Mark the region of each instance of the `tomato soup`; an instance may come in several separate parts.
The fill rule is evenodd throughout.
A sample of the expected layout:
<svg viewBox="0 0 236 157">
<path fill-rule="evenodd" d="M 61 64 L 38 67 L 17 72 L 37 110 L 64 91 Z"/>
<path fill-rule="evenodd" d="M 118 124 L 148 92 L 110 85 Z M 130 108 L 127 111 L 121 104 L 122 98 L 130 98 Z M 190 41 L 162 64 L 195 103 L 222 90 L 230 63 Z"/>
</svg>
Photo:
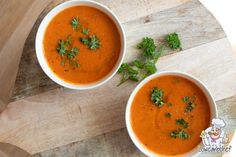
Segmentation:
<svg viewBox="0 0 236 157">
<path fill-rule="evenodd" d="M 203 91 L 196 85 L 192 82 L 182 77 L 171 75 L 167 76 L 161 76 L 154 79 L 145 84 L 137 93 L 135 96 L 131 106 L 131 126 L 138 140 L 149 150 L 157 154 L 166 155 L 179 155 L 188 152 L 198 145 L 201 142 L 200 133 L 210 125 L 210 118 L 211 116 L 209 103 Z"/>
<path fill-rule="evenodd" d="M 43 45 L 44 47 L 44 52 L 47 62 L 49 66 L 56 75 L 62 79 L 70 83 L 79 84 L 87 84 L 92 83 L 98 81 L 108 75 L 111 71 L 115 65 L 118 60 L 120 54 L 121 46 L 121 41 L 118 29 L 112 19 L 107 15 L 101 11 L 95 8 L 86 6 L 77 6 L 75 7 L 68 8 L 62 11 L 53 18 L 48 25 L 44 35 Z M 71 41 L 67 41 L 68 38 Z M 70 43 L 67 45 L 65 44 Z"/>
</svg>

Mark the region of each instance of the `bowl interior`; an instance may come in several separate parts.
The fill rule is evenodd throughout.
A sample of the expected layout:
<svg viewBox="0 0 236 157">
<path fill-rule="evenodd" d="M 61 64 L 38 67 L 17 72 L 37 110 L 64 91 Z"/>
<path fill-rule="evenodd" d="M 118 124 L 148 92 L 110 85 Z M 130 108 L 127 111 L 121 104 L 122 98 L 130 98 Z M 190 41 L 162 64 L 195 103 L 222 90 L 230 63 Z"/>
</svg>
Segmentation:
<svg viewBox="0 0 236 157">
<path fill-rule="evenodd" d="M 73 0 L 62 3 L 51 10 L 44 18 L 39 27 L 37 32 L 35 45 L 36 49 L 36 54 L 40 65 L 45 73 L 54 81 L 62 86 L 73 89 L 80 89 L 78 90 L 89 89 L 94 88 L 103 84 L 113 77 L 117 71 L 123 60 L 125 52 L 125 47 L 126 43 L 125 38 L 125 34 L 122 26 L 120 22 L 114 13 L 109 9 L 105 6 L 99 3 L 93 1 L 83 0 Z M 92 83 L 86 84 L 75 84 L 67 82 L 55 75 L 50 68 L 44 55 L 43 44 L 44 33 L 49 23 L 57 14 L 65 9 L 69 8 L 74 6 L 89 6 L 98 9 L 106 14 L 112 19 L 116 26 L 120 34 L 121 46 L 120 54 L 117 62 L 110 72 L 103 78 L 102 79 Z"/>
<path fill-rule="evenodd" d="M 149 150 L 139 141 L 134 132 L 131 126 L 130 113 L 132 103 L 134 98 L 137 93 L 146 83 L 155 78 L 162 76 L 173 75 L 182 77 L 187 79 L 188 80 L 189 80 L 198 86 L 204 93 L 208 100 L 210 106 L 211 118 L 211 119 L 217 117 L 217 110 L 215 102 L 208 89 L 201 81 L 194 77 L 186 73 L 175 71 L 165 71 L 167 72 L 163 72 L 157 73 L 148 77 L 138 84 L 138 85 L 131 94 L 126 107 L 125 120 L 126 118 L 126 125 L 128 132 L 129 135 L 133 142 L 136 146 L 141 151 L 148 156 L 154 157 L 157 156 L 164 156 L 153 152 Z M 199 151 L 203 146 L 201 142 L 200 144 L 190 151 L 184 154 L 178 155 L 181 156 L 196 156 L 200 153 Z"/>
</svg>

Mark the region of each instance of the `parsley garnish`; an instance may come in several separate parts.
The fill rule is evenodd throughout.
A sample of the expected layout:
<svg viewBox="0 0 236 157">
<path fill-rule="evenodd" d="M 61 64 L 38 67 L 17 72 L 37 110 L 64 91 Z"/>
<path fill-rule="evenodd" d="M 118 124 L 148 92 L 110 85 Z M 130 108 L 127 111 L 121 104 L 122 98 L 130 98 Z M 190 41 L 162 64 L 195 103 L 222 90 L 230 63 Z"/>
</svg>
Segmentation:
<svg viewBox="0 0 236 157">
<path fill-rule="evenodd" d="M 157 46 L 154 41 L 154 39 L 149 37 L 146 37 L 142 39 L 142 40 L 137 46 L 138 49 L 142 50 L 142 52 L 141 56 L 137 59 L 129 63 L 124 63 L 128 66 L 135 67 L 138 72 L 137 76 L 134 77 L 137 78 L 133 80 L 138 81 L 140 81 L 147 77 L 148 76 L 155 73 L 157 70 L 156 66 L 155 65 L 158 60 L 162 54 L 164 49 L 164 45 L 160 45 L 159 48 L 159 50 L 157 50 Z M 181 43 L 180 41 L 177 33 L 171 33 L 166 36 L 166 40 L 168 47 L 169 47 L 173 49 L 180 49 L 181 51 Z M 124 77 L 123 75 L 122 78 L 118 86 L 130 79 L 123 79 Z M 119 71 L 120 74 L 125 75 L 124 73 L 120 72 Z"/>
<path fill-rule="evenodd" d="M 168 112 L 168 113 L 165 114 L 165 117 L 170 118 L 171 118 L 172 114 Z"/>
<path fill-rule="evenodd" d="M 156 104 L 155 105 L 159 106 L 157 107 L 162 107 L 164 104 L 163 98 L 164 94 L 163 90 L 159 89 L 156 87 L 154 87 L 153 91 L 152 89 L 151 98 L 152 102 Z"/>
<path fill-rule="evenodd" d="M 83 28 L 82 32 L 84 35 L 88 35 L 89 33 L 89 29 L 87 28 Z"/>
<path fill-rule="evenodd" d="M 118 71 L 118 73 L 122 73 L 122 75 L 123 73 L 122 78 L 120 82 L 117 86 L 118 86 L 128 80 L 131 80 L 137 82 L 139 81 L 138 74 L 139 73 L 138 70 L 134 69 L 133 67 L 126 63 L 123 63 L 120 67 Z"/>
<path fill-rule="evenodd" d="M 62 40 L 61 39 L 58 43 L 58 45 L 57 49 L 58 53 L 62 56 L 65 56 L 66 52 L 67 54 L 67 49 L 66 48 L 67 44 L 64 44 L 66 43 Z"/>
<path fill-rule="evenodd" d="M 75 31 L 78 31 L 79 29 L 79 19 L 77 17 L 73 17 L 71 23 L 72 26 Z"/>
<path fill-rule="evenodd" d="M 188 128 L 188 124 L 185 120 L 181 118 L 182 119 L 177 119 L 176 122 L 176 124 L 182 126 L 184 128 Z"/>
<path fill-rule="evenodd" d="M 69 51 L 68 50 L 67 56 L 70 60 L 74 59 L 76 55 L 77 55 L 79 50 L 77 50 L 79 49 L 75 47 L 73 48 Z"/>
<path fill-rule="evenodd" d="M 135 59 L 135 60 L 129 63 L 123 63 L 118 71 L 118 73 L 122 74 L 122 78 L 118 86 L 125 82 L 125 81 L 130 80 L 137 81 L 135 82 L 140 81 L 150 75 L 155 73 L 157 70 L 156 65 L 155 65 L 158 59 L 161 55 L 163 52 L 163 47 L 161 46 L 159 50 L 160 51 L 157 51 L 156 46 L 153 39 L 151 38 L 146 37 L 139 43 L 137 47 L 142 50 L 143 50 L 142 54 L 139 59 Z M 136 70 L 137 72 L 135 75 L 128 72 L 126 67 L 129 67 Z"/>
<path fill-rule="evenodd" d="M 154 65 L 156 64 L 151 61 L 149 61 L 145 63 L 144 68 L 146 70 L 146 74 L 149 75 L 154 74 L 157 70 L 156 66 Z"/>
<path fill-rule="evenodd" d="M 154 54 L 156 50 L 156 46 L 153 39 L 148 37 L 144 37 L 146 38 L 143 38 L 142 42 L 137 45 L 138 50 L 139 49 L 142 49 L 143 50 L 143 54 L 144 56 L 150 58 L 148 57 L 152 57 L 153 59 L 154 55 Z"/>
<path fill-rule="evenodd" d="M 135 59 L 137 60 L 132 61 L 130 65 L 134 66 L 140 69 L 142 69 L 144 67 L 144 63 L 140 60 L 139 60 Z"/>
<path fill-rule="evenodd" d="M 168 46 L 172 49 L 177 49 L 182 50 L 181 45 L 181 44 L 178 34 L 174 32 L 175 33 L 171 33 L 166 36 L 166 41 Z"/>
<path fill-rule="evenodd" d="M 186 96 L 182 98 L 183 102 L 188 102 L 190 99 L 190 97 Z"/>
<path fill-rule="evenodd" d="M 85 38 L 80 38 L 80 40 L 85 46 L 86 44 L 88 48 L 92 50 L 97 50 L 101 46 L 99 38 L 95 35 L 92 35 L 92 36 Z"/>
<path fill-rule="evenodd" d="M 78 54 L 79 50 L 77 47 L 71 47 L 72 45 L 71 46 L 71 41 L 72 39 L 70 35 L 68 36 L 67 36 L 66 40 L 59 40 L 58 44 L 57 49 L 56 49 L 59 54 L 61 57 L 61 63 L 59 63 L 63 66 L 65 66 L 66 60 L 69 60 L 70 65 L 72 65 L 74 67 L 79 67 L 78 61 L 76 60 L 75 59 L 76 55 Z"/>
<path fill-rule="evenodd" d="M 187 139 L 191 137 L 190 136 L 186 131 L 179 129 L 177 130 L 175 130 L 170 133 L 170 136 L 173 138 Z"/>
<path fill-rule="evenodd" d="M 195 104 L 192 102 L 188 102 L 186 107 L 185 112 L 190 112 L 195 108 Z"/>
<path fill-rule="evenodd" d="M 186 102 L 186 105 L 185 112 L 190 112 L 194 109 L 196 105 L 195 104 L 196 97 L 194 96 L 190 97 L 186 96 L 182 98 L 182 100 L 185 104 Z"/>
</svg>

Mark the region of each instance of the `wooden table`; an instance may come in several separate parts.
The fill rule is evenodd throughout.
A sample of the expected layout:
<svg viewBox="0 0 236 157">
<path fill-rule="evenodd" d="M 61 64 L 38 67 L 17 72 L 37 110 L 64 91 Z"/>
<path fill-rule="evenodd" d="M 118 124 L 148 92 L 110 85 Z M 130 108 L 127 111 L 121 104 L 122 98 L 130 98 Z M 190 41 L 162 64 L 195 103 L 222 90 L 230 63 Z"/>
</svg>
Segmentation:
<svg viewBox="0 0 236 157">
<path fill-rule="evenodd" d="M 133 157 L 143 156 L 132 143 L 125 128 L 124 115 L 126 103 L 129 95 L 137 84 L 130 82 L 116 88 L 120 76 L 117 75 L 105 85 L 96 89 L 85 91 L 76 91 L 63 88 L 54 83 L 44 74 L 39 65 L 36 58 L 34 46 L 34 42 L 37 29 L 42 19 L 51 8 L 61 2 L 60 0 L 25 0 L 21 1 L 13 0 L 0 0 L 0 55 L 8 51 L 17 51 L 19 56 L 23 53 L 18 67 L 18 62 L 14 63 L 15 68 L 19 67 L 10 104 L 0 115 L 0 141 L 10 143 L 18 146 L 28 151 L 36 157 L 62 157 L 87 156 L 91 157 L 95 156 L 104 157 L 112 156 Z M 157 40 L 162 39 L 165 34 L 176 31 L 180 36 L 183 46 L 183 51 L 179 52 L 174 52 L 167 49 L 164 55 L 157 64 L 159 71 L 170 70 L 178 70 L 187 72 L 197 77 L 205 83 L 209 88 L 217 102 L 219 117 L 223 118 L 227 124 L 225 131 L 232 137 L 235 132 L 236 126 L 236 55 L 232 50 L 230 45 L 220 25 L 208 11 L 196 0 L 135 0 L 131 1 L 125 0 L 97 0 L 106 5 L 115 12 L 123 24 L 127 37 L 127 52 L 125 60 L 128 61 L 138 55 L 135 45 L 140 41 L 142 37 L 149 36 Z M 207 156 L 210 154 L 202 154 L 202 156 Z M 215 156 L 220 156 L 220 154 L 215 154 Z"/>
</svg>

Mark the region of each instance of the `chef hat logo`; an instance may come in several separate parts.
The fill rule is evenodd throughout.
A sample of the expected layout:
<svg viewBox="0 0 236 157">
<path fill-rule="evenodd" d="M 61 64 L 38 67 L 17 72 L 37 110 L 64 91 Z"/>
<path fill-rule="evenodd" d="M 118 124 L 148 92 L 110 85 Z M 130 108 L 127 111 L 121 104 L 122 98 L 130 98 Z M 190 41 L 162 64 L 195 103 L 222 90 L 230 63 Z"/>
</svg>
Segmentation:
<svg viewBox="0 0 236 157">
<path fill-rule="evenodd" d="M 221 129 L 221 128 L 225 127 L 225 123 L 224 120 L 223 120 L 219 118 L 213 118 L 212 121 L 212 126 L 215 128 Z"/>
</svg>

